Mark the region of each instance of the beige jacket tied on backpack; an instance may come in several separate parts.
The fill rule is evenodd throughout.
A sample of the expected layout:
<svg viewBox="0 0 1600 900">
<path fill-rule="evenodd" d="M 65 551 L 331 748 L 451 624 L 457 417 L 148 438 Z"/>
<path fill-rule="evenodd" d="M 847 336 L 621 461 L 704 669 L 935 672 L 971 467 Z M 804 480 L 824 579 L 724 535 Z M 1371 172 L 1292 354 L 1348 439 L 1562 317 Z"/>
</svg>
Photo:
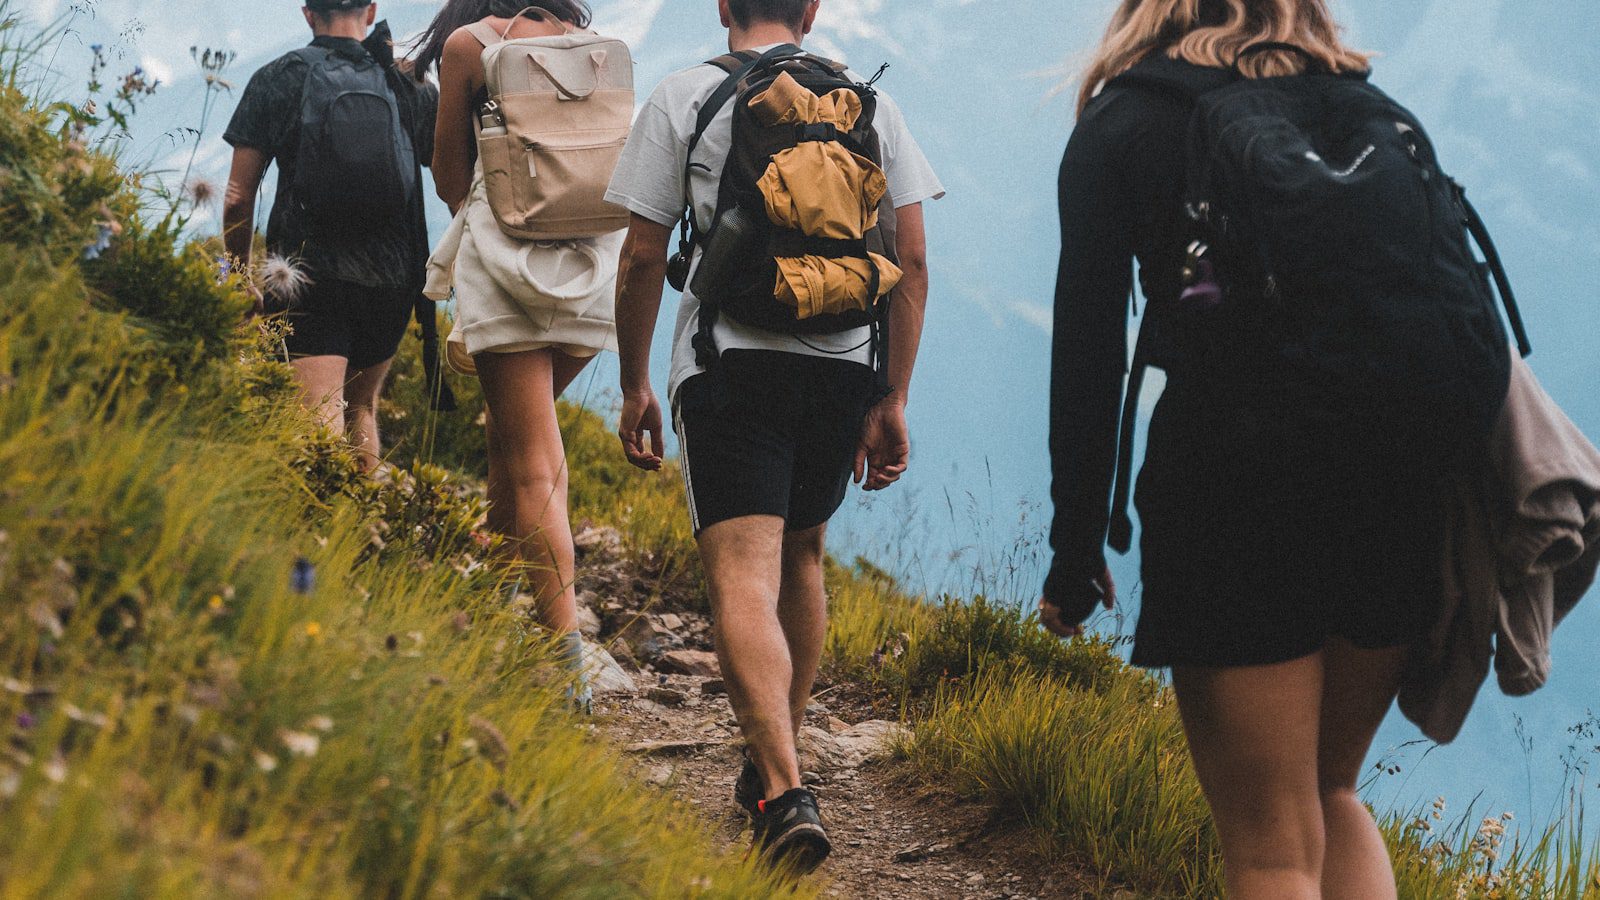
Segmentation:
<svg viewBox="0 0 1600 900">
<path fill-rule="evenodd" d="M 1555 629 L 1594 584 L 1600 564 L 1600 453 L 1550 398 L 1525 362 L 1516 358 L 1507 403 L 1492 437 L 1485 476 L 1456 484 L 1448 523 L 1442 606 L 1430 635 L 1416 651 L 1400 695 L 1401 711 L 1430 738 L 1444 744 L 1456 738 L 1493 663 L 1501 690 L 1512 697 L 1530 694 L 1546 684 L 1551 668 L 1551 640 Z"/>
<path fill-rule="evenodd" d="M 878 209 L 888 189 L 886 176 L 878 166 L 834 141 L 809 141 L 777 154 L 758 185 L 766 198 L 768 216 L 774 224 L 812 237 L 839 240 L 859 240 L 877 224 Z M 779 301 L 796 308 L 798 318 L 868 309 L 871 303 L 893 291 L 904 274 L 893 262 L 878 254 L 869 254 L 870 260 L 854 258 L 835 259 L 813 255 L 776 259 L 779 270 L 774 294 Z M 843 133 L 854 128 L 862 113 L 860 96 L 842 88 L 820 98 L 784 72 L 767 91 L 751 100 L 750 107 L 762 125 L 831 123 Z M 877 295 L 870 297 L 875 265 L 878 279 Z"/>
</svg>

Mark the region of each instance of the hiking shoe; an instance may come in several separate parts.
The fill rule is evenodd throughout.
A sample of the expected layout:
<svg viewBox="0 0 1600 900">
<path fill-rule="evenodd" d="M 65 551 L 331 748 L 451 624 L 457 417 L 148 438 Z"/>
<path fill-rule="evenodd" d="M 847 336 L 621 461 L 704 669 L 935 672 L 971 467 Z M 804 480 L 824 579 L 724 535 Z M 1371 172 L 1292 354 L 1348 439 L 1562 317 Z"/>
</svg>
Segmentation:
<svg viewBox="0 0 1600 900">
<path fill-rule="evenodd" d="M 573 713 L 581 717 L 587 717 L 593 715 L 593 692 L 586 682 L 578 686 L 568 687 L 565 692 L 565 697 L 568 704 Z"/>
<path fill-rule="evenodd" d="M 759 802 L 754 824 L 754 847 L 770 865 L 783 868 L 796 875 L 806 875 L 818 868 L 832 852 L 832 845 L 824 829 L 816 796 L 809 789 L 797 788 L 774 800 Z"/>
<path fill-rule="evenodd" d="M 753 762 L 745 755 L 743 767 L 735 783 L 733 796 L 736 804 L 747 813 L 753 821 L 760 813 L 760 804 L 764 797 L 765 790 L 763 780 Z"/>
</svg>

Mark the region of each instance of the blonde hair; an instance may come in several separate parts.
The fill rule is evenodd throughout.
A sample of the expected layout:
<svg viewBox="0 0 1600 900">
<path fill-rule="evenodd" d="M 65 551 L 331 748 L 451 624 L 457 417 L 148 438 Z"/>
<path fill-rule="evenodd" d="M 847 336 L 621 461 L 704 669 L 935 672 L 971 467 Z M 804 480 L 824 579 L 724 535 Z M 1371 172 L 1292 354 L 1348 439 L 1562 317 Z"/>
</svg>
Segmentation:
<svg viewBox="0 0 1600 900">
<path fill-rule="evenodd" d="M 1237 60 L 1241 72 L 1252 79 L 1302 73 L 1307 59 L 1290 51 L 1268 51 L 1239 60 L 1240 54 L 1253 45 L 1268 42 L 1290 43 L 1302 49 L 1327 70 L 1338 73 L 1369 70 L 1371 55 L 1348 48 L 1341 39 L 1341 31 L 1325 0 L 1122 0 L 1103 40 L 1084 75 L 1078 106 L 1080 113 L 1108 82 L 1156 52 L 1165 52 L 1169 57 L 1208 67 L 1232 67 Z"/>
</svg>

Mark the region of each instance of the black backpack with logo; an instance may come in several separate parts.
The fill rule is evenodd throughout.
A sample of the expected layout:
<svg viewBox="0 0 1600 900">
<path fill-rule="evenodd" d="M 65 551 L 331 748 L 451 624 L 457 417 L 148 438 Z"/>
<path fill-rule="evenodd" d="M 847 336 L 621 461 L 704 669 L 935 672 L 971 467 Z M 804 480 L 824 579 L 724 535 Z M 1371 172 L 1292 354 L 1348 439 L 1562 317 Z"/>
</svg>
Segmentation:
<svg viewBox="0 0 1600 900">
<path fill-rule="evenodd" d="M 1417 118 L 1360 74 L 1330 74 L 1301 47 L 1264 42 L 1243 53 L 1291 52 L 1309 60 L 1306 74 L 1249 80 L 1237 70 L 1219 81 L 1216 71 L 1181 67 L 1162 59 L 1147 61 L 1113 82 L 1175 93 L 1194 106 L 1188 141 L 1184 210 L 1190 241 L 1181 249 L 1184 288 L 1180 296 L 1151 298 L 1141 329 L 1123 417 L 1111 546 L 1125 553 L 1132 542 L 1128 513 L 1133 435 L 1145 367 L 1256 373 L 1284 382 L 1305 399 L 1379 428 L 1406 452 L 1446 453 L 1487 436 L 1503 405 L 1510 379 L 1510 353 L 1494 299 L 1497 287 L 1523 355 L 1532 352 L 1507 278 L 1486 229 L 1460 186 L 1442 171 L 1433 146 Z M 1255 360 L 1219 359 L 1244 348 Z M 1487 260 L 1481 263 L 1471 248 L 1474 239 Z"/>
<path fill-rule="evenodd" d="M 881 168 L 883 157 L 875 124 L 876 90 L 849 78 L 846 65 L 806 53 L 796 45 L 782 45 L 762 53 L 740 51 L 709 61 L 729 75 L 702 107 L 686 156 L 685 185 L 692 175 L 694 150 L 724 107 L 734 103 L 732 146 L 721 179 L 715 217 L 703 232 L 690 202 L 681 223 L 681 246 L 669 269 L 669 280 L 677 291 L 690 286 L 700 304 L 699 329 L 693 341 L 699 366 L 713 367 L 719 355 L 712 332 L 719 316 L 726 315 L 741 324 L 795 336 L 835 334 L 872 326 L 875 367 L 883 374 L 887 330 L 888 296 L 868 305 L 869 309 L 802 317 L 773 296 L 779 258 L 805 256 L 870 259 L 872 253 L 896 263 L 894 207 L 888 195 L 879 203 L 877 224 L 859 241 L 843 241 L 812 237 L 774 225 L 767 215 L 765 198 L 758 184 L 775 156 L 806 141 L 835 141 Z M 840 133 L 834 126 L 794 125 L 763 126 L 750 111 L 750 100 L 765 92 L 785 72 L 818 97 L 840 89 L 854 91 L 862 100 L 862 113 L 851 133 Z M 691 286 L 689 272 L 696 248 L 703 252 Z"/>
<path fill-rule="evenodd" d="M 418 164 L 411 138 L 403 126 L 399 104 L 388 82 L 386 68 L 364 53 L 358 58 L 320 47 L 308 47 L 295 52 L 310 66 L 302 95 L 293 197 L 313 236 L 371 227 L 372 222 L 401 221 L 410 214 L 418 185 Z"/>
</svg>

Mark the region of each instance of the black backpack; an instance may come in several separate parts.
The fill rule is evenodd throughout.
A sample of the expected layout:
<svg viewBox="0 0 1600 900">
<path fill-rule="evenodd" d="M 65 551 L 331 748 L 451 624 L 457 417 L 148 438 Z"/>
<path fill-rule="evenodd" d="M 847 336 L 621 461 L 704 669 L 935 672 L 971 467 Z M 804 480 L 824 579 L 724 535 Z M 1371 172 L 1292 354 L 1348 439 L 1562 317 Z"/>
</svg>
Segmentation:
<svg viewBox="0 0 1600 900">
<path fill-rule="evenodd" d="M 1264 42 L 1240 56 L 1273 51 L 1301 54 L 1311 65 L 1304 75 L 1248 79 L 1237 68 L 1219 86 L 1215 70 L 1176 67 L 1167 60 L 1149 60 L 1112 82 L 1174 92 L 1192 104 L 1183 213 L 1189 228 L 1187 245 L 1173 250 L 1184 259 L 1182 296 L 1150 298 L 1136 350 L 1123 418 L 1110 545 L 1124 553 L 1131 547 L 1132 525 L 1128 515 L 1134 430 L 1145 368 L 1269 373 L 1303 398 L 1379 429 L 1405 452 L 1446 454 L 1488 435 L 1504 403 L 1510 379 L 1510 350 L 1493 298 L 1497 286 L 1524 357 L 1532 352 L 1507 278 L 1486 229 L 1459 185 L 1445 174 L 1419 120 L 1360 74 L 1329 74 L 1303 48 Z M 1260 357 L 1249 361 L 1207 358 L 1218 345 Z M 1469 234 L 1484 252 L 1484 264 L 1473 254 Z"/>
<path fill-rule="evenodd" d="M 302 96 L 293 197 L 313 236 L 336 235 L 346 230 L 370 228 L 373 222 L 396 221 L 410 215 L 418 184 L 418 164 L 411 138 L 403 126 L 399 104 L 389 84 L 386 69 L 364 53 L 359 59 L 320 47 L 308 47 L 295 52 L 310 66 Z"/>
<path fill-rule="evenodd" d="M 710 227 L 702 233 L 690 202 L 681 221 L 681 246 L 669 269 L 669 280 L 677 291 L 688 286 L 689 267 L 697 247 L 703 254 L 692 288 L 700 304 L 699 329 L 693 341 L 698 365 L 714 368 L 719 357 L 713 330 L 718 317 L 724 314 L 743 324 L 789 335 L 836 334 L 871 325 L 875 367 L 883 376 L 887 328 L 888 297 L 874 303 L 866 310 L 799 318 L 795 310 L 775 299 L 778 257 L 812 256 L 869 259 L 872 252 L 896 263 L 894 205 L 887 195 L 880 204 L 878 223 L 860 242 L 815 238 L 772 224 L 758 183 L 775 156 L 806 141 L 835 141 L 881 167 L 883 159 L 875 123 L 876 93 L 871 83 L 861 84 L 849 79 L 846 65 L 808 54 L 795 45 L 782 45 L 763 53 L 741 51 L 709 61 L 730 74 L 702 107 L 686 156 L 688 161 L 711 124 L 730 101 L 734 103 L 733 140 L 720 185 L 716 212 Z M 751 114 L 749 101 L 769 88 L 783 72 L 820 97 L 841 88 L 859 94 L 863 111 L 853 131 L 845 135 L 830 125 L 764 126 Z M 695 164 L 688 162 L 685 171 L 685 185 Z M 713 258 L 722 258 L 723 265 L 707 265 Z"/>
</svg>

